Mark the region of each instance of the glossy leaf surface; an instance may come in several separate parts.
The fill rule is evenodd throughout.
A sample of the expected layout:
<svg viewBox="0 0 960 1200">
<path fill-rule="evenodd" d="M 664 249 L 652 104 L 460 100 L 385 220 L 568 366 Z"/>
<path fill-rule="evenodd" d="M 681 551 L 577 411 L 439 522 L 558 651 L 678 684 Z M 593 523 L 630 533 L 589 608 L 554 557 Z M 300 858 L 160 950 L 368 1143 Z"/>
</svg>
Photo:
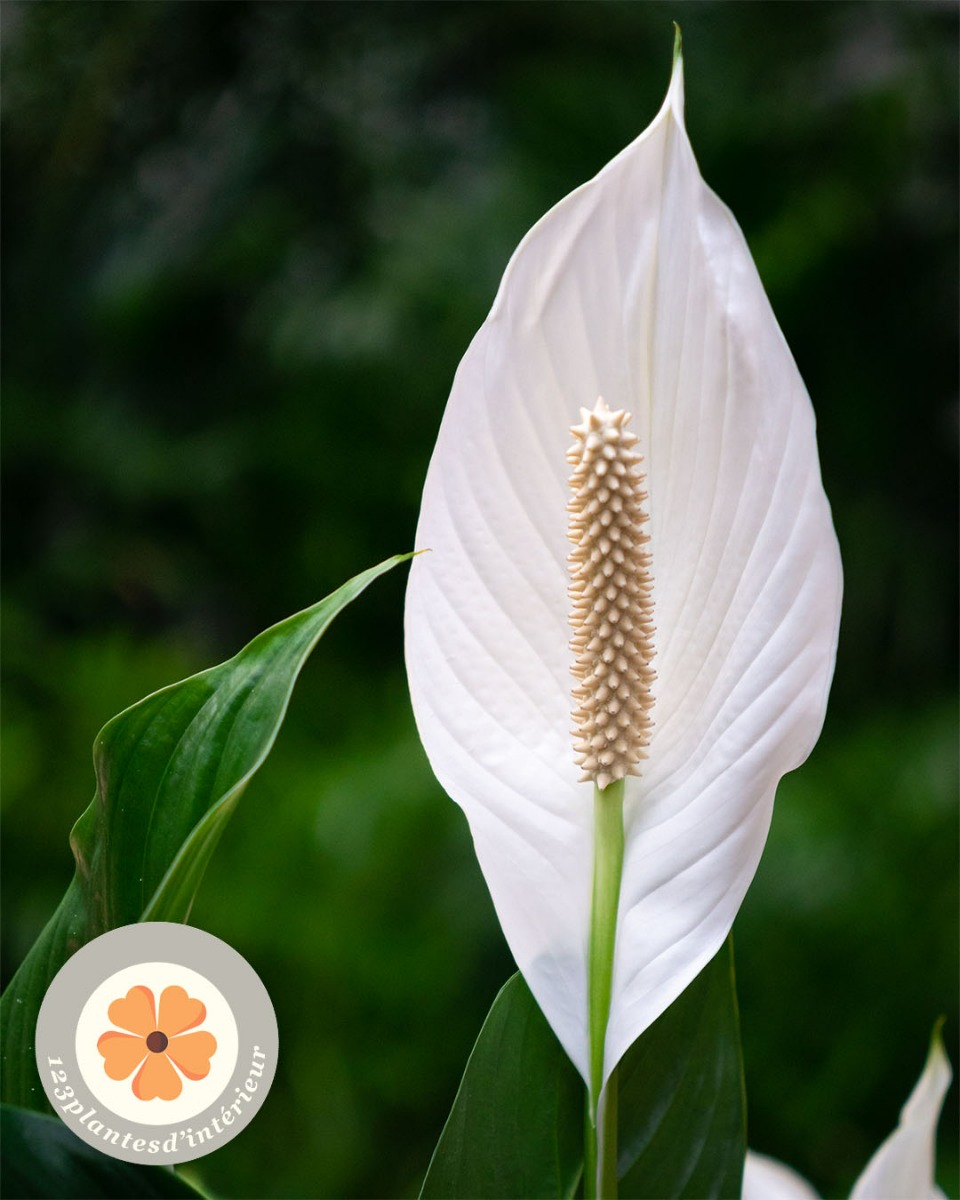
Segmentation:
<svg viewBox="0 0 960 1200">
<path fill-rule="evenodd" d="M 470 1057 L 451 1112 L 433 1157 L 421 1194 L 423 1198 L 485 1197 L 494 1198 L 573 1197 L 582 1171 L 583 1085 L 518 973 L 502 987 L 486 1019 Z"/>
<path fill-rule="evenodd" d="M 196 1197 L 201 1195 L 170 1169 L 133 1164 L 102 1154 L 73 1134 L 59 1119 L 5 1104 L 0 1109 L 0 1161 L 2 1168 L 2 1196 L 24 1200 L 57 1196 L 61 1200 L 85 1200 L 90 1197 L 116 1198 L 122 1200 L 156 1197 L 163 1198 Z"/>
<path fill-rule="evenodd" d="M 745 1150 L 745 1099 L 731 946 L 729 942 L 673 1005 L 632 1046 L 619 1068 L 619 1192 L 621 1199 L 739 1197 Z M 582 1173 L 585 1092 L 581 1079 L 547 1024 L 519 973 L 506 984 L 494 1003 L 477 1041 L 422 1189 L 423 1197 L 565 1197 L 574 1195 Z"/>
<path fill-rule="evenodd" d="M 729 938 L 721 952 L 628 1052 L 619 1066 L 619 1138 L 618 1171 L 621 1197 L 650 1200 L 668 1196 L 683 1200 L 705 1200 L 709 1198 L 739 1198 L 746 1150 L 746 1106 L 732 948 Z"/>
<path fill-rule="evenodd" d="M 314 646 L 337 614 L 379 576 L 405 559 L 401 555 L 362 573 L 316 605 L 268 629 L 227 662 L 154 693 L 110 720 L 93 744 L 97 794 L 70 834 L 77 872 L 57 910 L 7 988 L 2 999 L 3 1099 L 28 1108 L 46 1108 L 33 1057 L 34 1029 L 43 994 L 64 961 L 82 945 L 109 929 L 143 920 L 186 921 L 204 869 L 245 785 L 266 759 L 282 723 L 296 678 Z"/>
</svg>

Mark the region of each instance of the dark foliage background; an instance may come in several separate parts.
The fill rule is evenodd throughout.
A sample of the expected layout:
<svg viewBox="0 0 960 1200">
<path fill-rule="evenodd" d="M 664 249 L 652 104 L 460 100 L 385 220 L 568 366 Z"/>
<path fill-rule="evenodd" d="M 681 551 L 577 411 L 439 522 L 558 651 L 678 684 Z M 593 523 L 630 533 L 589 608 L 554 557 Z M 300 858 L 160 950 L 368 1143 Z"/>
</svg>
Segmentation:
<svg viewBox="0 0 960 1200">
<path fill-rule="evenodd" d="M 89 744 L 109 716 L 150 690 L 229 655 L 259 629 L 319 598 L 359 569 L 412 546 L 421 483 L 455 365 L 489 306 L 508 255 L 532 221 L 628 142 L 654 115 L 668 81 L 673 18 L 684 26 L 689 128 L 706 178 L 737 213 L 818 410 L 824 475 L 846 560 L 846 600 L 837 677 L 824 737 L 807 767 L 783 783 L 767 853 L 738 923 L 738 961 L 753 1145 L 795 1164 L 828 1196 L 841 1195 L 890 1128 L 922 1065 L 933 1020 L 946 1012 L 948 1049 L 957 1065 L 956 445 L 957 405 L 957 7 L 951 3 L 8 3 L 3 6 L 5 613 L 3 972 L 10 976 L 72 875 L 66 832 L 93 792 Z M 375 586 L 330 632 L 302 680 L 276 753 L 247 793 L 201 890 L 194 921 L 234 944 L 258 969 L 276 1001 L 284 1052 L 267 1107 L 245 1135 L 190 1169 L 220 1196 L 414 1196 L 482 1016 L 511 967 L 459 813 L 434 783 L 417 741 L 405 693 L 400 643 L 403 580 L 398 572 Z M 941 1180 L 957 1194 L 956 1087 L 941 1132 Z"/>
</svg>

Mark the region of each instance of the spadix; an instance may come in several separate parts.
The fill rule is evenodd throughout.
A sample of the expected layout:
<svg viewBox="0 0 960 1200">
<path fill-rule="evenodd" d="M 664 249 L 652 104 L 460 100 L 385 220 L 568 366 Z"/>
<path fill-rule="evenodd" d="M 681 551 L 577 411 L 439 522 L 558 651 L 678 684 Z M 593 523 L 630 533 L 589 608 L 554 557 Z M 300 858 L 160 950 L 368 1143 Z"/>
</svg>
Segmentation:
<svg viewBox="0 0 960 1200">
<path fill-rule="evenodd" d="M 573 732 L 576 760 L 582 771 L 581 781 L 593 781 L 601 788 L 628 775 L 639 775 L 639 761 L 645 757 L 652 726 L 654 637 L 650 541 L 644 527 L 649 519 L 641 506 L 648 496 L 642 489 L 641 457 L 635 448 L 638 438 L 625 427 L 631 418 L 623 410 L 612 413 L 600 398 L 592 411 L 581 410 L 582 422 L 571 430 L 576 440 L 566 455 L 572 467 L 569 536 L 575 547 L 568 557 L 571 574 L 570 590 L 574 687 Z"/>
</svg>

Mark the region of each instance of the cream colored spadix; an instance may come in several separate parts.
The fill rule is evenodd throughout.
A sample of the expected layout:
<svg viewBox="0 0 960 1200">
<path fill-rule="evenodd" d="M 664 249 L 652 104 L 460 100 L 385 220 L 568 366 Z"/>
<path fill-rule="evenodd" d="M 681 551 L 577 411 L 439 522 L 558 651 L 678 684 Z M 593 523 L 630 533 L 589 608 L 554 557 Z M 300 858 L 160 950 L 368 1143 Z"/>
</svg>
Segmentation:
<svg viewBox="0 0 960 1200">
<path fill-rule="evenodd" d="M 575 439 L 566 456 L 574 470 L 570 479 L 569 536 L 575 547 L 568 557 L 571 576 L 570 587 L 573 665 L 572 672 L 578 682 L 573 691 L 573 709 L 575 758 L 582 771 L 581 781 L 593 781 L 601 788 L 628 775 L 638 775 L 652 729 L 654 636 L 651 564 L 643 482 L 636 436 L 625 428 L 631 417 L 622 410 L 611 412 L 601 397 L 592 410 L 581 409 L 581 423 L 570 429 Z"/>
<path fill-rule="evenodd" d="M 569 430 L 602 394 L 611 412 L 630 413 L 645 476 L 642 532 L 650 537 L 654 659 L 640 658 L 656 675 L 649 709 L 637 691 L 634 716 L 647 742 L 640 777 L 626 777 L 626 841 L 605 1061 L 607 1075 L 632 1042 L 677 996 L 721 946 L 754 872 L 766 837 L 777 780 L 805 759 L 821 728 L 834 659 L 841 590 L 839 555 L 819 472 L 811 405 L 733 216 L 702 181 L 684 128 L 682 67 L 678 58 L 665 102 L 651 125 L 593 179 L 560 202 L 523 239 L 507 268 L 493 308 L 460 363 L 428 472 L 417 534 L 417 548 L 431 548 L 412 565 L 405 617 L 409 683 L 418 730 L 438 779 L 466 813 L 483 872 L 513 956 L 569 1056 L 588 1080 L 587 960 L 592 876 L 593 789 L 574 760 L 568 577 Z"/>
</svg>

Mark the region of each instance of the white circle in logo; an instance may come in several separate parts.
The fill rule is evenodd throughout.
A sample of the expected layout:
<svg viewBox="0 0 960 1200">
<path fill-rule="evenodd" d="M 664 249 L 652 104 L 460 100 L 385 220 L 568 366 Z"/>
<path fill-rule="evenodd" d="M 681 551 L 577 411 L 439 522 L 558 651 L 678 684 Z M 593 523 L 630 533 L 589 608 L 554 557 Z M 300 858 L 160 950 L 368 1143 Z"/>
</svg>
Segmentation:
<svg viewBox="0 0 960 1200">
<path fill-rule="evenodd" d="M 142 963 L 115 972 L 96 988 L 82 1009 L 76 1032 L 76 1056 L 81 1075 L 95 1097 L 112 1111 L 131 1120 L 150 1125 L 185 1122 L 208 1107 L 223 1093 L 232 1075 L 238 1056 L 237 1026 L 231 1009 L 219 989 L 196 971 L 173 963 Z M 136 1094 L 155 1074 L 166 1093 L 142 1098 Z M 155 1030 L 163 1034 L 163 1050 L 150 1051 L 146 1040 Z M 152 1009 L 155 1028 L 148 1029 L 137 1019 Z M 109 1017 L 111 1006 L 122 1024 Z M 130 1017 L 123 1018 L 124 1008 L 130 1009 Z"/>
</svg>

